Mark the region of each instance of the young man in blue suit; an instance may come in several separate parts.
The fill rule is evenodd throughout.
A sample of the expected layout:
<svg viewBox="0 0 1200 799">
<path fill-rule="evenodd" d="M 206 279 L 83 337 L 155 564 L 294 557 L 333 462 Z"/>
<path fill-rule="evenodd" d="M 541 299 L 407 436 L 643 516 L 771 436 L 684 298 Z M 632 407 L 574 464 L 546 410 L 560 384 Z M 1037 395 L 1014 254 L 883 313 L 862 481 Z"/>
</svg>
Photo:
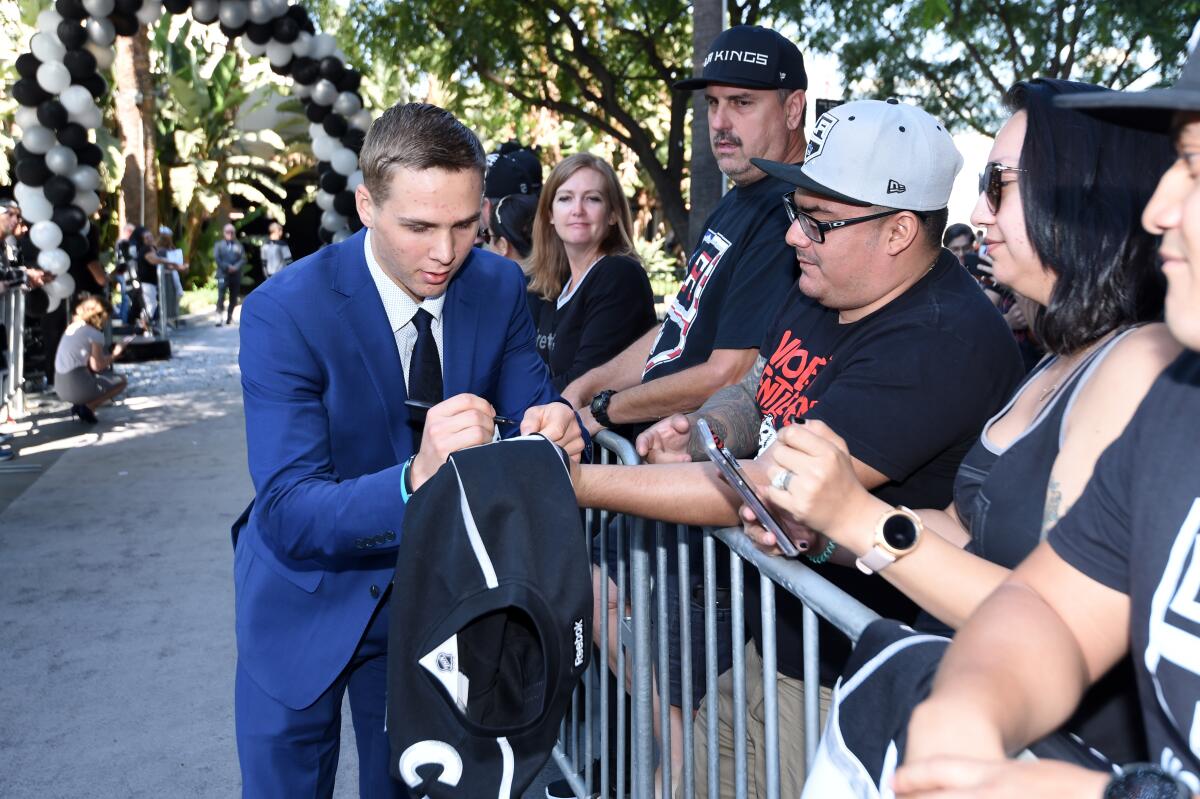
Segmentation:
<svg viewBox="0 0 1200 799">
<path fill-rule="evenodd" d="M 330 796 L 336 771 L 342 698 L 348 690 L 360 763 L 360 795 L 367 797 L 408 796 L 403 786 L 389 779 L 384 713 L 389 602 L 421 602 L 392 581 L 406 501 L 455 450 L 492 441 L 497 414 L 520 420 L 520 433 L 541 432 L 578 458 L 584 443 L 576 415 L 559 397 L 535 348 L 521 271 L 506 260 L 472 247 L 480 216 L 485 156 L 477 137 L 446 111 L 423 103 L 393 106 L 370 128 L 360 158 L 364 182 L 356 190 L 356 202 L 365 230 L 303 259 L 255 291 L 243 306 L 240 354 L 250 470 L 257 496 L 234 530 L 237 629 L 236 730 L 245 797 Z M 405 403 L 414 397 L 434 404 L 422 418 Z"/>
</svg>

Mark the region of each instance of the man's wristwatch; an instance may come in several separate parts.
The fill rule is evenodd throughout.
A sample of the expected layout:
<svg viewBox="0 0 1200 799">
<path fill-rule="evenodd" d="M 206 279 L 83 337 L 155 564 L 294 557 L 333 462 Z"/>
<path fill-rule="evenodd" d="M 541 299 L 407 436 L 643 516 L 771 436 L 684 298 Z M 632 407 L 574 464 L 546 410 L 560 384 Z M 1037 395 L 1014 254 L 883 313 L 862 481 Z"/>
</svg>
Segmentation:
<svg viewBox="0 0 1200 799">
<path fill-rule="evenodd" d="M 608 415 L 608 409 L 611 398 L 617 391 L 612 389 L 605 389 L 594 396 L 591 401 L 590 406 L 590 410 L 593 417 L 599 423 L 606 428 L 613 426 Z"/>
<path fill-rule="evenodd" d="M 874 547 L 855 561 L 860 571 L 866 574 L 878 573 L 915 548 L 924 529 L 921 519 L 915 512 L 904 506 L 897 506 L 881 516 L 875 527 Z"/>
<path fill-rule="evenodd" d="M 1121 767 L 1123 772 L 1115 777 L 1109 782 L 1102 799 L 1190 799 L 1191 792 L 1185 784 L 1168 773 L 1157 765 L 1149 763 L 1138 763 Z"/>
</svg>

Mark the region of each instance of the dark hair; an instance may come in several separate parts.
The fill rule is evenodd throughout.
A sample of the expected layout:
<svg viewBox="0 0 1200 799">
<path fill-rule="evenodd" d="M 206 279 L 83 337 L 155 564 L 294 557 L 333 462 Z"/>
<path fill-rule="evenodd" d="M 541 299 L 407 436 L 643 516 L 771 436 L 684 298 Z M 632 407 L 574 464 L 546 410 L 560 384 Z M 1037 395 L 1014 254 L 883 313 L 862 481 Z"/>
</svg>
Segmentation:
<svg viewBox="0 0 1200 799">
<path fill-rule="evenodd" d="M 956 223 L 946 228 L 945 232 L 942 238 L 942 246 L 948 246 L 950 242 L 959 237 L 966 236 L 974 243 L 975 235 L 973 230 L 969 225 L 962 223 Z"/>
<path fill-rule="evenodd" d="M 940 250 L 949 216 L 948 207 L 936 210 L 918 213 L 922 227 L 924 242 L 934 251 Z"/>
<path fill-rule="evenodd" d="M 502 237 L 510 243 L 522 259 L 527 258 L 532 250 L 533 225 L 539 199 L 534 195 L 512 194 L 500 199 L 491 205 L 489 216 L 487 223 L 492 235 Z"/>
<path fill-rule="evenodd" d="M 364 183 L 376 203 L 386 201 L 391 171 L 397 166 L 414 170 L 441 169 L 449 171 L 476 170 L 482 179 L 486 166 L 486 158 L 481 143 L 475 134 L 445 109 L 426 103 L 395 104 L 373 122 L 366 136 L 359 158 Z"/>
<path fill-rule="evenodd" d="M 1161 176 L 1176 156 L 1167 136 L 1124 128 L 1054 104 L 1056 94 L 1110 91 L 1092 84 L 1050 79 L 1017 82 L 1007 93 L 1004 101 L 1010 112 L 1026 111 L 1027 127 L 1020 157 L 1018 182 L 1028 237 L 1043 266 L 1057 276 L 1048 305 L 1036 312 L 1032 327 L 1041 344 L 1051 352 L 1069 355 L 1119 327 L 1160 318 L 1166 286 L 1156 260 L 1156 239 L 1141 228 L 1140 217 Z"/>
</svg>

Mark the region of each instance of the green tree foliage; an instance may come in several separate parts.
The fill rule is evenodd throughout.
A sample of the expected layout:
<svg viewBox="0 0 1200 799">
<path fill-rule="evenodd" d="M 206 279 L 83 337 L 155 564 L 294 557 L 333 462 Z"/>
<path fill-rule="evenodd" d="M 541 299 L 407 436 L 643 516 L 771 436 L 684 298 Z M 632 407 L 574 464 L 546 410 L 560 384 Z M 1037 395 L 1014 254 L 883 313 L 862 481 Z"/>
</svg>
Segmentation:
<svg viewBox="0 0 1200 799">
<path fill-rule="evenodd" d="M 956 128 L 968 127 L 987 134 L 994 132 L 1003 114 L 1001 100 L 1005 89 L 1017 80 L 1038 77 L 1073 79 L 1119 88 L 1174 81 L 1183 62 L 1188 34 L 1200 15 L 1200 0 L 1148 3 L 1143 0 L 859 0 L 848 3 L 822 1 L 793 12 L 811 49 L 837 53 L 847 80 L 854 85 L 851 95 L 908 97 Z"/>
</svg>

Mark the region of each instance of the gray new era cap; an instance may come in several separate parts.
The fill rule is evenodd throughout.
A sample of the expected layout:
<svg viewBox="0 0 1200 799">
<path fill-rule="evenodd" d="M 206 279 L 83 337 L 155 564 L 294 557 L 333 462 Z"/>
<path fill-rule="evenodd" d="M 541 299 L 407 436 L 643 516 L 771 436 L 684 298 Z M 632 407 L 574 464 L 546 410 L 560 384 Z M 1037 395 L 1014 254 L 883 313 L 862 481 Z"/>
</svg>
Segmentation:
<svg viewBox="0 0 1200 799">
<path fill-rule="evenodd" d="M 760 159 L 751 159 L 753 164 L 766 173 L 791 183 L 802 190 L 859 206 L 875 205 L 922 212 L 939 210 L 947 206 L 955 178 L 964 163 L 950 135 L 938 121 L 922 109 L 890 99 L 854 101 L 834 108 L 822 115 L 814 125 L 803 165 L 786 164 Z"/>
</svg>

